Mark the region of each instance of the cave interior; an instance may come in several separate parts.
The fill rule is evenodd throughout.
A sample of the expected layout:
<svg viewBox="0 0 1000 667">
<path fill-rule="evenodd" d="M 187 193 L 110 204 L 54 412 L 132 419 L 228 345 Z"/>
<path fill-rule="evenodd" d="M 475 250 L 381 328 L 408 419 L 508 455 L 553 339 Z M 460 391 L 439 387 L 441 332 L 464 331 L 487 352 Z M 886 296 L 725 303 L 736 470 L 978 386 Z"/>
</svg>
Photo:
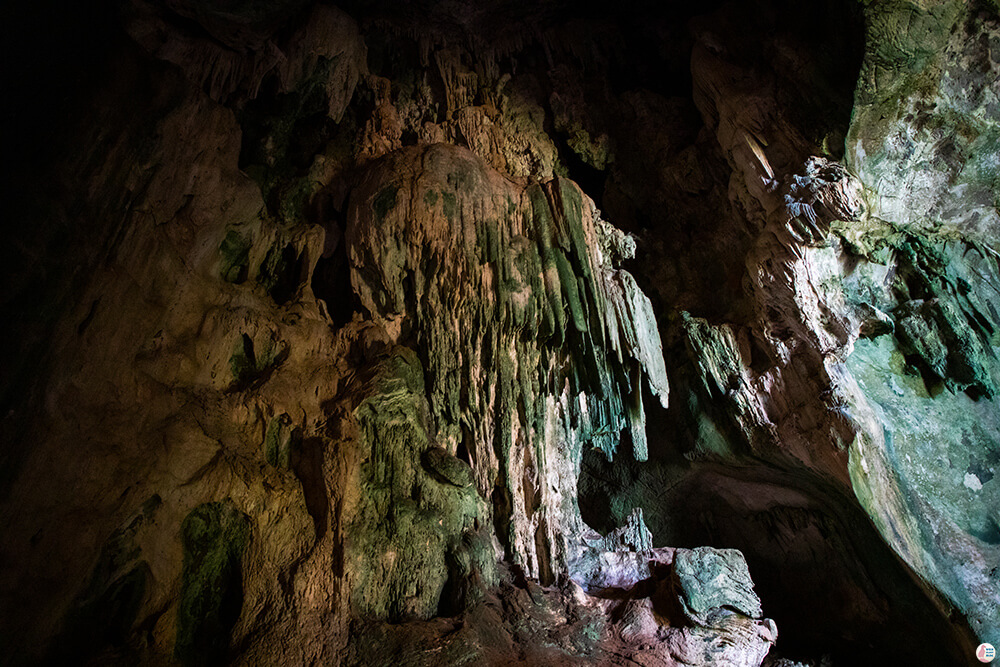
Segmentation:
<svg viewBox="0 0 1000 667">
<path fill-rule="evenodd" d="M 1000 641 L 1000 7 L 998 0 L 662 0 L 482 0 L 102 0 L 86 4 L 46 0 L 3 7 L 3 266 L 0 305 L 0 665 L 606 665 L 764 667 L 972 664 L 977 644 Z"/>
</svg>

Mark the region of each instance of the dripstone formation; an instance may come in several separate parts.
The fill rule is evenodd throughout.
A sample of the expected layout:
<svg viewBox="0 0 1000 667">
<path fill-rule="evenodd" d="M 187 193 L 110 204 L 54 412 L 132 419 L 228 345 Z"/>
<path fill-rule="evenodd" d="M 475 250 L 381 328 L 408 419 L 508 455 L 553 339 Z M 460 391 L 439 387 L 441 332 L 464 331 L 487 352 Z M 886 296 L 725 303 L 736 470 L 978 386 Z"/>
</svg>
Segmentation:
<svg viewBox="0 0 1000 667">
<path fill-rule="evenodd" d="M 611 665 L 752 667 L 969 663 L 980 641 L 1000 645 L 1000 246 L 1000 8 L 994 0 L 738 1 L 725 3 L 407 2 L 122 0 L 89 7 L 13 6 L 4 22 L 10 63 L 40 54 L 10 75 L 5 187 L 0 404 L 0 665 Z"/>
</svg>

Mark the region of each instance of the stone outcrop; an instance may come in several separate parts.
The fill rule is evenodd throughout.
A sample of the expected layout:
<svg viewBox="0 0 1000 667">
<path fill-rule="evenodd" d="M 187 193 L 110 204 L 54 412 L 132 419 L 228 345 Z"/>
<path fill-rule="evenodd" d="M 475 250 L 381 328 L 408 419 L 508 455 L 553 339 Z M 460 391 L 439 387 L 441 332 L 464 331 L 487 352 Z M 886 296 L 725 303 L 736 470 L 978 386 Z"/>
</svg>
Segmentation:
<svg viewBox="0 0 1000 667">
<path fill-rule="evenodd" d="M 469 153 L 436 145 L 427 149 L 397 151 L 372 167 L 352 196 L 346 241 L 355 289 L 363 309 L 398 342 L 409 342 L 423 354 L 432 429 L 439 444 L 469 462 L 480 495 L 494 499 L 492 520 L 505 553 L 530 576 L 547 583 L 566 570 L 567 539 L 581 532 L 575 484 L 583 446 L 594 447 L 613 457 L 622 429 L 629 427 L 636 457 L 645 458 L 645 420 L 640 396 L 645 375 L 651 388 L 666 404 L 667 380 L 651 305 L 627 272 L 615 268 L 603 237 L 622 235 L 598 217 L 592 202 L 566 179 L 523 188 L 510 183 Z"/>
</svg>

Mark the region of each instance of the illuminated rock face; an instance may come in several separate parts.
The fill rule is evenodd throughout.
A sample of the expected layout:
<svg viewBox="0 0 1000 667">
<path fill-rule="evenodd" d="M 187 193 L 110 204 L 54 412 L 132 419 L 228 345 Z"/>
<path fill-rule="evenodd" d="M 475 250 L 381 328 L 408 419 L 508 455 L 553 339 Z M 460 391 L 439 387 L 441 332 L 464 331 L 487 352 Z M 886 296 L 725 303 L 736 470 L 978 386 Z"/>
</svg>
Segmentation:
<svg viewBox="0 0 1000 667">
<path fill-rule="evenodd" d="M 641 399 L 643 378 L 666 405 L 667 381 L 653 309 L 628 273 L 613 265 L 612 249 L 625 243 L 626 236 L 600 219 L 592 203 L 570 180 L 558 179 L 542 185 L 516 186 L 468 151 L 439 145 L 395 152 L 375 165 L 352 195 L 345 239 L 356 293 L 375 324 L 388 330 L 395 341 L 414 345 L 424 359 L 432 432 L 447 452 L 459 452 L 471 466 L 476 488 L 484 498 L 493 498 L 492 519 L 505 554 L 528 575 L 547 584 L 566 571 L 566 556 L 583 527 L 579 518 L 576 483 L 583 446 L 597 448 L 613 458 L 623 428 L 629 429 L 636 459 L 646 459 L 645 419 Z"/>
<path fill-rule="evenodd" d="M 697 317 L 687 321 L 687 340 L 704 387 L 725 396 L 728 416 L 751 452 L 787 469 L 809 469 L 859 501 L 887 544 L 946 599 L 941 607 L 964 614 L 980 640 L 995 638 L 1000 591 L 997 586 L 996 489 L 977 485 L 978 470 L 993 477 L 1000 434 L 995 398 L 999 370 L 997 329 L 999 265 L 991 237 L 996 224 L 997 135 L 992 114 L 983 111 L 996 98 L 996 62 L 985 47 L 1000 29 L 995 11 L 967 7 L 962 3 L 931 3 L 912 14 L 886 3 L 872 3 L 864 10 L 868 41 L 844 156 L 850 171 L 830 160 L 804 156 L 810 142 L 790 119 L 791 110 L 772 103 L 782 95 L 814 96 L 796 77 L 743 66 L 728 53 L 705 43 L 696 46 L 692 60 L 697 105 L 734 171 L 729 196 L 742 207 L 755 237 L 746 258 L 750 319 L 716 324 Z M 747 340 L 757 342 L 766 361 L 754 370 Z M 703 447 L 727 447 L 711 434 Z M 779 94 L 751 104 L 767 89 Z"/>
<path fill-rule="evenodd" d="M 792 664 L 962 664 L 980 640 L 998 644 L 1000 264 L 996 242 L 998 21 L 993 3 L 784 2 L 588 9 L 557 2 L 418 5 L 172 2 L 132 1 L 87 32 L 88 10 L 65 15 L 60 66 L 25 83 L 16 153 L 4 282 L 0 436 L 0 643 L 10 664 L 91 660 L 113 664 L 616 664 L 748 666 Z M 28 39 L 51 19 L 44 8 L 26 11 Z"/>
</svg>

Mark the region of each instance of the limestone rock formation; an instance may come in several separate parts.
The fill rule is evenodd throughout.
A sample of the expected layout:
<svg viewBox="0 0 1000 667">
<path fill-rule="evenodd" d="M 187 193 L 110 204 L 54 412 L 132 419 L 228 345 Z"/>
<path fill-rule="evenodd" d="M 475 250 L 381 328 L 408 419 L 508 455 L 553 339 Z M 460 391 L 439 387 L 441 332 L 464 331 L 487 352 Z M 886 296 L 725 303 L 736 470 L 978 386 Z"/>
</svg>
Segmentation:
<svg viewBox="0 0 1000 667">
<path fill-rule="evenodd" d="M 693 620 L 704 622 L 708 614 L 715 610 L 727 607 L 752 618 L 759 618 L 761 614 L 760 602 L 754 592 L 743 556 L 736 550 L 715 550 L 708 548 L 700 548 L 693 550 L 680 550 L 674 556 L 674 572 L 676 577 L 680 600 L 688 616 Z"/>
<path fill-rule="evenodd" d="M 964 664 L 980 640 L 1000 645 L 1000 411 L 999 23 L 997 2 L 845 0 L 594 5 L 563 2 L 252 2 L 123 0 L 91 7 L 12 6 L 2 42 L 14 63 L 46 42 L 45 55 L 12 77 L 4 221 L 0 409 L 0 664 L 361 665 L 799 665 Z"/>
</svg>

